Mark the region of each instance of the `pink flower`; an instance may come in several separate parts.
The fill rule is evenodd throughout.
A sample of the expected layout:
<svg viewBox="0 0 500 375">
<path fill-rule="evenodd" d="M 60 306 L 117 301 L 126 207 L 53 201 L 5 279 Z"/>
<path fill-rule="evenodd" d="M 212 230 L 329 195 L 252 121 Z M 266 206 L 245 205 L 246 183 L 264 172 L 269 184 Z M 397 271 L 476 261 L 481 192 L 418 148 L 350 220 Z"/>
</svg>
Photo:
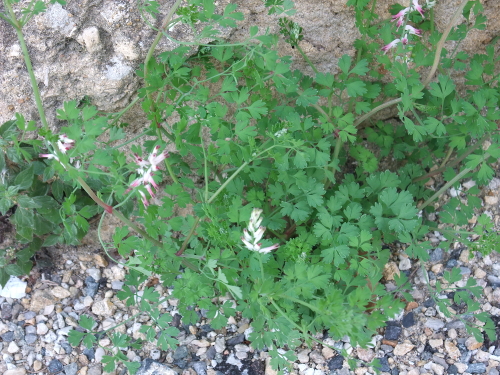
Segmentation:
<svg viewBox="0 0 500 375">
<path fill-rule="evenodd" d="M 421 32 L 422 33 L 420 29 L 417 29 L 410 25 L 405 25 L 405 27 L 404 29 L 410 34 L 414 35 L 421 36 Z"/>
<path fill-rule="evenodd" d="M 69 150 L 75 146 L 75 141 L 71 139 L 68 138 L 66 134 L 60 134 L 57 143 L 57 145 L 60 151 L 64 154 Z M 53 154 L 39 154 L 39 157 L 42 157 L 59 161 L 59 159 L 55 153 Z"/>
<path fill-rule="evenodd" d="M 259 243 L 263 236 L 265 232 L 266 228 L 260 225 L 263 219 L 261 216 L 262 212 L 262 209 L 254 208 L 251 214 L 250 220 L 247 228 L 243 230 L 243 236 L 241 239 L 247 249 L 261 253 L 268 253 L 280 247 L 279 243 L 265 248 L 262 248 L 262 243 Z"/>
<path fill-rule="evenodd" d="M 404 16 L 412 9 L 409 7 L 403 9 L 395 15 L 392 16 L 392 21 L 396 21 L 397 19 L 397 26 L 398 28 L 402 25 L 404 21 Z"/>
<path fill-rule="evenodd" d="M 389 50 L 393 48 L 399 43 L 402 41 L 400 39 L 396 39 L 391 42 L 383 47 L 382 48 L 383 52 L 384 50 L 384 54 Z"/>
<path fill-rule="evenodd" d="M 413 8 L 419 12 L 423 19 L 424 18 L 425 18 L 423 14 L 423 10 L 421 6 L 419 5 L 418 0 L 412 0 Z"/>
<path fill-rule="evenodd" d="M 162 162 L 169 155 L 168 151 L 164 151 L 158 155 L 158 152 L 161 146 L 156 146 L 152 153 L 149 156 L 147 160 L 144 159 L 137 154 L 134 154 L 135 161 L 138 166 L 136 170 L 140 176 L 131 183 L 125 193 L 125 194 L 129 192 L 134 188 L 140 185 L 144 186 L 154 201 L 155 195 L 155 190 L 159 190 L 159 187 L 153 179 L 154 172 L 159 169 L 158 164 Z M 139 193 L 145 206 L 150 204 L 144 192 L 139 190 Z"/>
</svg>

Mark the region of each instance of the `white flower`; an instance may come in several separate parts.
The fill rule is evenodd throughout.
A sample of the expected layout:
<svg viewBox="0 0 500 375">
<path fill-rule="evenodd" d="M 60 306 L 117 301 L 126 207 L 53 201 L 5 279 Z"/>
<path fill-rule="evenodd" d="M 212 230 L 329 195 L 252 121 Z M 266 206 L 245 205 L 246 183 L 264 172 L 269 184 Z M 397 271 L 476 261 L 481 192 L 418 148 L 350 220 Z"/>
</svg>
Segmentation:
<svg viewBox="0 0 500 375">
<path fill-rule="evenodd" d="M 266 228 L 260 225 L 263 219 L 261 216 L 262 212 L 262 209 L 254 208 L 251 214 L 249 223 L 247 228 L 243 230 L 243 236 L 241 239 L 247 249 L 261 253 L 268 253 L 276 249 L 281 245 L 275 244 L 271 246 L 265 248 L 261 248 L 262 244 L 258 242 L 262 239 L 265 232 Z"/>
<path fill-rule="evenodd" d="M 134 154 L 136 164 L 138 165 L 137 172 L 140 176 L 131 183 L 125 193 L 125 194 L 131 191 L 136 186 L 143 185 L 151 196 L 152 201 L 155 199 L 155 192 L 153 188 L 157 190 L 159 188 L 153 178 L 154 172 L 159 169 L 158 164 L 162 162 L 169 155 L 168 151 L 164 151 L 158 155 L 158 153 L 160 146 L 156 146 L 152 153 L 149 156 L 147 160 L 141 158 L 138 154 Z M 140 191 L 139 192 L 142 198 L 142 201 L 146 207 L 150 204 L 144 192 Z"/>
</svg>

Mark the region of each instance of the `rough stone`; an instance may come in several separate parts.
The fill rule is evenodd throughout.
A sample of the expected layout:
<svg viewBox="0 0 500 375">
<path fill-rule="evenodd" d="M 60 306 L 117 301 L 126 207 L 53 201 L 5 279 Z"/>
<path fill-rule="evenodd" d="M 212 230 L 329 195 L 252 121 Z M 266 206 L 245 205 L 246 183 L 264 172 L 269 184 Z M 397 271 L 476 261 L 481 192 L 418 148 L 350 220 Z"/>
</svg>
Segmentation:
<svg viewBox="0 0 500 375">
<path fill-rule="evenodd" d="M 329 370 L 333 371 L 334 370 L 340 369 L 343 367 L 344 357 L 340 355 L 337 355 L 329 360 L 327 364 L 329 369 Z"/>
<path fill-rule="evenodd" d="M 57 300 L 55 296 L 51 294 L 48 290 L 36 290 L 33 294 L 31 300 L 29 309 L 32 311 L 38 312 L 47 307 L 55 304 Z"/>
<path fill-rule="evenodd" d="M 414 345 L 409 342 L 405 342 L 397 345 L 396 346 L 394 349 L 394 354 L 398 356 L 402 356 L 405 355 L 415 348 L 415 345 Z"/>
<path fill-rule="evenodd" d="M 59 299 L 63 299 L 68 297 L 72 294 L 67 290 L 60 286 L 56 286 L 50 290 L 53 296 Z"/>
<path fill-rule="evenodd" d="M 95 302 L 92 306 L 92 311 L 94 314 L 109 317 L 113 315 L 116 309 L 116 306 L 108 299 L 106 298 L 102 300 Z"/>
<path fill-rule="evenodd" d="M 64 367 L 62 363 L 58 360 L 56 359 L 52 359 L 47 367 L 49 371 L 49 373 L 58 373 L 62 371 L 63 371 Z"/>
</svg>

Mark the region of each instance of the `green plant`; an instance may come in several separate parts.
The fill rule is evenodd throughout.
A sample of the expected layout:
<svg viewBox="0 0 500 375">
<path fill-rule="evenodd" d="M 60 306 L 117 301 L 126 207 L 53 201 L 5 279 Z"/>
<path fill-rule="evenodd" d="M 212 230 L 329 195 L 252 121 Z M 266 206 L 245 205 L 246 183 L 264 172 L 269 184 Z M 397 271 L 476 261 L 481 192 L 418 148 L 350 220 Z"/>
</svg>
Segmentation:
<svg viewBox="0 0 500 375">
<path fill-rule="evenodd" d="M 406 8 L 394 7 L 394 20 L 375 23 L 374 0 L 352 0 L 362 37 L 356 41 L 357 57 L 345 55 L 338 60 L 338 72 L 320 73 L 300 48 L 302 27 L 285 17 L 278 21 L 286 41 L 298 50 L 316 74 L 312 77 L 291 69 L 292 58 L 276 53 L 277 37 L 252 26 L 247 40 L 229 45 L 218 36 L 220 27 L 234 27 L 243 16 L 232 3 L 218 14 L 212 1 L 192 0 L 182 9 L 178 0 L 163 21 L 147 57 L 137 74 L 145 80 L 137 96 L 152 125 L 132 140 L 117 144 L 126 134 L 116 125 L 122 114 L 99 117 L 95 107 L 68 102 L 57 114 L 66 123 L 59 136 L 49 132 L 41 109 L 47 152 L 42 168 L 56 171 L 59 180 L 70 182 L 62 208 L 66 215 L 73 215 L 77 228 L 65 231 L 76 241 L 88 218 L 96 214 L 117 216 L 125 226 L 117 228 L 111 243 L 101 242 L 105 251 L 116 248 L 130 270 L 125 287 L 117 296 L 149 313 L 161 333 L 158 338 L 152 327 L 144 326 L 142 331 L 164 349 L 176 345 L 176 330 L 168 326 L 170 317 L 157 309 L 160 296 L 150 287 L 138 293 L 139 286 L 152 274 L 160 275 L 162 282 L 173 287 L 173 298 L 180 297 L 179 309 L 185 323 L 199 319 L 192 306 L 206 309 L 213 328 L 223 327 L 236 311 L 253 322 L 252 345 L 257 349 L 269 348 L 273 366 L 286 369 L 300 339 L 315 340 L 313 333 L 327 329 L 333 340 L 349 335 L 352 345 L 367 345 L 379 327 L 402 308 L 403 302 L 393 297 L 407 288 L 407 279 L 399 277 L 397 292 L 388 292 L 381 282 L 383 268 L 392 254 L 382 245 L 397 242 L 404 245 L 409 256 L 426 261 L 431 244 L 423 239 L 430 230 L 439 230 L 425 217 L 436 209 L 430 204 L 465 177 L 484 185 L 494 176 L 490 164 L 500 156 L 498 133 L 498 76 L 493 73 L 498 58 L 492 45 L 473 57 L 457 50 L 450 53 L 442 48 L 446 40 L 462 40 L 470 29 L 485 27 L 479 1 L 463 1 L 443 34 L 436 31 L 426 17 L 416 0 Z M 467 204 L 453 199 L 439 209 L 440 220 L 453 226 L 446 230 L 439 229 L 447 238 L 467 242 L 472 232 L 461 230 L 478 208 L 477 189 L 466 192 Z M 182 21 L 193 29 L 193 42 L 180 42 L 176 49 L 152 56 L 160 37 L 172 39 L 165 30 Z M 95 345 L 94 321 L 84 316 L 80 322 L 84 332 L 72 331 L 71 344 Z M 116 361 L 123 361 L 132 372 L 136 367 L 118 349 L 105 358 L 105 371 L 113 371 Z M 451 73 L 465 69 L 469 61 L 465 94 L 456 93 Z M 399 123 L 373 119 L 381 109 L 396 106 Z M 271 13 L 291 14 L 290 2 L 267 1 Z M 442 173 L 443 185 L 434 193 L 423 182 Z M 113 335 L 116 348 L 139 345 L 124 335 Z M 456 297 L 468 302 L 471 311 L 478 307 L 469 294 L 458 291 Z M 148 0 L 142 9 L 155 17 L 158 3 Z M 122 148 L 133 141 L 134 160 L 128 159 Z M 460 13 L 468 19 L 467 26 L 452 27 Z M 490 320 L 481 314 L 486 334 L 494 334 Z M 66 235 L 55 231 L 45 241 L 62 241 Z M 482 216 L 475 234 L 492 225 Z M 466 326 L 480 339 L 480 330 L 471 322 Z M 419 72 L 419 66 L 430 68 L 424 77 Z M 467 284 L 474 296 L 479 296 L 473 284 Z M 186 209 L 186 215 L 174 215 L 179 208 Z M 222 302 L 227 294 L 237 303 Z M 89 197 L 76 192 L 79 185 Z M 382 166 L 392 159 L 390 170 Z M 446 277 L 456 281 L 455 271 Z M 175 152 L 164 151 L 173 144 Z M 106 132 L 108 141 L 99 141 Z"/>
</svg>

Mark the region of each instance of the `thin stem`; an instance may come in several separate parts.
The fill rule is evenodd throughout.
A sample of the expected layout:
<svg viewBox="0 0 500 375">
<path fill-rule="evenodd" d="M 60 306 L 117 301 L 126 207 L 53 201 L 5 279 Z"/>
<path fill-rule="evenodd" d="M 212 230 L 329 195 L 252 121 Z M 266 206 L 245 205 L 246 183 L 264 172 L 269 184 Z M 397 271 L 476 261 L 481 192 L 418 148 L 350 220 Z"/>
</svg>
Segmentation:
<svg viewBox="0 0 500 375">
<path fill-rule="evenodd" d="M 458 19 L 461 15 L 463 9 L 469 0 L 463 0 L 455 12 L 454 16 L 448 24 L 442 36 L 437 45 L 434 62 L 428 74 L 427 78 L 423 81 L 423 85 L 426 86 L 430 83 L 438 67 L 441 56 L 441 52 L 443 48 L 447 38 L 453 26 Z"/>
<path fill-rule="evenodd" d="M 35 99 L 36 104 L 40 117 L 43 126 L 46 131 L 49 131 L 49 129 L 40 93 L 29 54 L 22 31 L 22 25 L 16 17 L 11 6 L 10 2 L 8 0 L 3 2 L 9 13 L 11 24 L 14 28 L 16 32 L 19 41 L 23 56 L 30 79 L 31 84 Z"/>
<path fill-rule="evenodd" d="M 465 168 L 465 169 L 448 182 L 432 196 L 423 203 L 417 207 L 420 210 L 422 210 L 440 196 L 449 188 L 455 183 L 468 173 L 472 171 L 472 169 L 470 168 Z M 482 162 L 490 157 L 490 153 L 485 153 L 482 158 Z"/>
<path fill-rule="evenodd" d="M 118 113 L 111 123 L 111 124 L 108 125 L 109 128 L 113 126 L 125 113 L 137 103 L 140 99 L 141 98 L 137 97 L 136 98 L 132 100 L 132 102 L 119 112 Z"/>
<path fill-rule="evenodd" d="M 440 173 L 446 170 L 446 169 L 457 165 L 469 155 L 474 152 L 477 148 L 479 148 L 488 137 L 488 135 L 483 136 L 480 140 L 479 140 L 464 153 L 459 157 L 454 160 L 447 165 L 443 166 L 424 175 L 416 178 L 411 181 L 413 182 L 417 182 L 423 180 L 432 176 Z"/>
<path fill-rule="evenodd" d="M 446 155 L 442 163 L 441 164 L 440 168 L 443 168 L 445 166 L 452 154 L 454 149 L 453 147 L 449 147 Z"/>
<path fill-rule="evenodd" d="M 303 51 L 298 44 L 295 44 L 295 46 L 304 59 L 313 70 L 317 75 L 319 73 L 315 66 L 308 57 Z"/>
<path fill-rule="evenodd" d="M 183 0 L 177 0 L 174 4 L 165 18 L 161 26 L 158 31 L 157 35 L 154 40 L 149 49 L 144 64 L 144 78 L 146 78 L 148 73 L 148 65 L 149 61 L 153 55 L 155 49 L 161 38 L 163 34 L 164 29 L 168 24 L 173 15 Z"/>
</svg>

